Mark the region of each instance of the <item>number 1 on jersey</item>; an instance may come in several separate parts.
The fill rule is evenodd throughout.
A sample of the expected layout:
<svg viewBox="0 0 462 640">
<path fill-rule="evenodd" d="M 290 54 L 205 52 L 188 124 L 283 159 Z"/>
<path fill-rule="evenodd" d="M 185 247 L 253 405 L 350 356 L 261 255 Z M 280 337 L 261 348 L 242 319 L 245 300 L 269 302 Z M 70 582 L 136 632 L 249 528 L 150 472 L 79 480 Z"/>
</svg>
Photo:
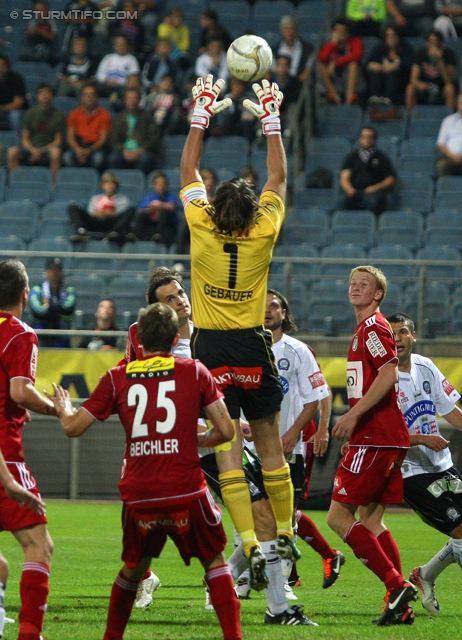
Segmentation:
<svg viewBox="0 0 462 640">
<path fill-rule="evenodd" d="M 237 244 L 233 243 L 226 243 L 223 247 L 224 252 L 230 254 L 230 263 L 229 274 L 228 287 L 231 289 L 235 289 L 237 280 L 238 252 L 238 248 Z"/>
</svg>

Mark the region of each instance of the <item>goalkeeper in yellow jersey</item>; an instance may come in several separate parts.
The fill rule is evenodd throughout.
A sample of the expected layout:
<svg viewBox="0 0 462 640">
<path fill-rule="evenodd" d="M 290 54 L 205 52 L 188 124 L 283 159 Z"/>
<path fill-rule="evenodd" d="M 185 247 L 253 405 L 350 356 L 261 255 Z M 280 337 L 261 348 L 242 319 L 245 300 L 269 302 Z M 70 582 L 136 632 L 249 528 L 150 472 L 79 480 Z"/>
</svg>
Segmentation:
<svg viewBox="0 0 462 640">
<path fill-rule="evenodd" d="M 194 329 L 191 345 L 193 357 L 200 359 L 209 369 L 223 392 L 230 415 L 234 420 L 236 433 L 233 442 L 216 449 L 220 485 L 223 499 L 241 539 L 250 565 L 252 586 L 258 590 L 267 585 L 266 561 L 255 535 L 249 493 L 242 467 L 241 438 L 238 421 L 241 409 L 249 423 L 257 451 L 262 461 L 264 484 L 273 509 L 277 525 L 276 551 L 282 557 L 298 560 L 301 556 L 294 543 L 291 522 L 293 494 L 289 467 L 285 461 L 279 434 L 279 410 L 283 395 L 271 349 L 272 335 L 263 326 L 265 311 L 268 272 L 274 247 L 285 215 L 284 201 L 287 183 L 286 159 L 281 137 L 279 109 L 283 96 L 276 85 L 265 80 L 253 86 L 259 102 L 244 101 L 244 107 L 261 120 L 263 132 L 267 137 L 267 156 L 268 178 L 259 199 L 243 179 L 234 179 L 221 184 L 211 202 L 207 200 L 206 190 L 199 173 L 204 132 L 211 117 L 230 106 L 231 99 L 217 101 L 225 81 L 219 80 L 214 84 L 210 74 L 205 80 L 199 78 L 193 88 L 194 108 L 190 131 L 184 147 L 181 163 L 181 197 L 191 235 L 192 300 Z"/>
</svg>

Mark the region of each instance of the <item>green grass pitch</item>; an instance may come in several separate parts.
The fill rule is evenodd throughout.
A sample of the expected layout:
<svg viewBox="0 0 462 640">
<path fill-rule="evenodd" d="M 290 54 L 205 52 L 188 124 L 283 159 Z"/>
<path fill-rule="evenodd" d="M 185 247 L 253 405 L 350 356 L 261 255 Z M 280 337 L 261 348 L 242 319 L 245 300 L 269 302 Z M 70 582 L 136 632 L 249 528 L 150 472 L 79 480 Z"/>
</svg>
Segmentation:
<svg viewBox="0 0 462 640">
<path fill-rule="evenodd" d="M 462 598 L 462 575 L 459 567 L 453 564 L 439 577 L 437 592 L 442 612 L 439 617 L 433 617 L 422 609 L 420 602 L 415 603 L 416 619 L 412 627 L 398 627 L 376 628 L 370 623 L 380 612 L 384 590 L 377 578 L 355 558 L 349 549 L 325 525 L 325 512 L 310 512 L 311 516 L 333 545 L 343 551 L 347 559 L 340 577 L 334 586 L 327 590 L 322 589 L 322 560 L 303 542 L 299 543 L 304 556 L 298 565 L 303 584 L 295 591 L 308 616 L 319 623 L 319 627 L 285 627 L 264 625 L 265 600 L 263 595 L 252 592 L 251 599 L 240 604 L 244 640 L 276 640 L 297 637 L 336 640 L 378 639 L 455 640 L 462 638 L 462 626 L 459 615 Z M 108 600 L 112 583 L 120 567 L 121 536 L 119 504 L 48 502 L 49 528 L 55 544 L 48 611 L 43 634 L 50 640 L 102 640 Z M 204 609 L 204 591 L 201 585 L 202 568 L 196 559 L 189 568 L 183 565 L 173 544 L 169 540 L 160 559 L 153 562 L 153 568 L 160 578 L 163 586 L 155 593 L 155 602 L 148 611 L 134 610 L 125 635 L 126 640 L 218 640 L 222 636 L 215 614 Z M 405 575 L 415 566 L 424 563 L 443 546 L 447 538 L 423 524 L 413 513 L 389 513 L 385 521 L 395 536 L 401 551 Z M 10 577 L 6 594 L 7 615 L 17 620 L 19 604 L 18 588 L 22 559 L 20 549 L 10 533 L 2 533 L 0 548 L 10 563 Z M 5 627 L 4 639 L 17 638 L 17 623 Z M 233 539 L 229 517 L 225 511 L 224 518 L 229 540 Z"/>
</svg>

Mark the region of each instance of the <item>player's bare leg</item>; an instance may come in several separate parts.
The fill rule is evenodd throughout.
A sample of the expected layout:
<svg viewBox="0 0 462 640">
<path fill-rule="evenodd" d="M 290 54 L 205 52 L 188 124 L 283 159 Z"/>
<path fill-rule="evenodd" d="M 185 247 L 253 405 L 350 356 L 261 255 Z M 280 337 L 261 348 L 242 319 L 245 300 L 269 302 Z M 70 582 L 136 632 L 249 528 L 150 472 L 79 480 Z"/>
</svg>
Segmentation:
<svg viewBox="0 0 462 640">
<path fill-rule="evenodd" d="M 285 460 L 279 433 L 280 412 L 275 412 L 264 418 L 249 421 L 250 428 L 257 452 L 262 461 L 262 471 L 265 488 L 271 503 L 276 522 L 278 540 L 276 552 L 282 557 L 290 558 L 295 561 L 299 559 L 301 555 L 293 541 L 294 534 L 292 524 L 292 519 L 294 499 L 294 495 L 289 466 Z"/>
<path fill-rule="evenodd" d="M 268 577 L 266 573 L 266 559 L 262 551 L 255 532 L 250 494 L 242 465 L 242 442 L 240 436 L 240 426 L 238 420 L 234 420 L 235 434 L 239 434 L 239 438 L 235 435 L 232 441 L 215 448 L 216 458 L 219 471 L 219 479 L 223 502 L 228 510 L 234 525 L 242 541 L 245 555 L 249 562 L 249 567 L 251 571 L 251 587 L 258 591 L 268 586 Z"/>
<path fill-rule="evenodd" d="M 35 639 L 39 640 L 46 608 L 49 589 L 49 581 L 50 567 L 53 551 L 53 542 L 48 532 L 46 524 L 39 524 L 32 527 L 18 530 L 12 532 L 24 551 L 24 562 L 20 585 L 21 608 L 19 614 L 19 623 L 20 623 L 18 640 L 27 639 Z"/>
</svg>

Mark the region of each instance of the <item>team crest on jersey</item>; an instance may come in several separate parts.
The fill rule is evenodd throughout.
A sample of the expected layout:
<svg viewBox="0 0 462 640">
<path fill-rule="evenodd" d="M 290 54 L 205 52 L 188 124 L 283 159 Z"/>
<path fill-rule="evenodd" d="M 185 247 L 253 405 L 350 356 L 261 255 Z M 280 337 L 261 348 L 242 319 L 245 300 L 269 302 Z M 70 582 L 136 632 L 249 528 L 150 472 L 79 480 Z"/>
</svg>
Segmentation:
<svg viewBox="0 0 462 640">
<path fill-rule="evenodd" d="M 455 508 L 453 507 L 449 507 L 446 512 L 446 516 L 452 521 L 453 521 L 457 520 L 460 516 L 460 515 L 459 511 Z"/>
<path fill-rule="evenodd" d="M 442 382 L 442 384 L 445 394 L 449 396 L 454 392 L 454 388 L 449 381 L 445 378 Z"/>
<path fill-rule="evenodd" d="M 288 371 L 290 367 L 290 361 L 286 358 L 282 358 L 277 362 L 278 369 L 285 371 Z"/>
<path fill-rule="evenodd" d="M 358 337 L 359 336 L 355 335 L 352 345 L 352 350 L 355 351 L 357 350 L 358 344 Z"/>
<path fill-rule="evenodd" d="M 289 389 L 289 383 L 287 379 L 282 376 L 279 376 L 279 380 L 280 380 L 284 395 L 285 395 L 288 393 Z"/>
<path fill-rule="evenodd" d="M 126 367 L 126 378 L 131 379 L 142 378 L 140 379 L 164 378 L 174 376 L 174 359 L 172 356 L 168 357 L 156 356 L 145 360 L 136 360 L 129 363 Z"/>
<path fill-rule="evenodd" d="M 423 390 L 426 392 L 424 393 L 430 394 L 431 390 L 431 387 L 429 381 L 425 380 L 423 383 Z"/>
</svg>

